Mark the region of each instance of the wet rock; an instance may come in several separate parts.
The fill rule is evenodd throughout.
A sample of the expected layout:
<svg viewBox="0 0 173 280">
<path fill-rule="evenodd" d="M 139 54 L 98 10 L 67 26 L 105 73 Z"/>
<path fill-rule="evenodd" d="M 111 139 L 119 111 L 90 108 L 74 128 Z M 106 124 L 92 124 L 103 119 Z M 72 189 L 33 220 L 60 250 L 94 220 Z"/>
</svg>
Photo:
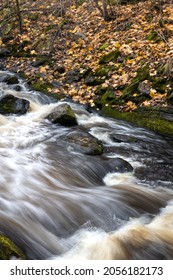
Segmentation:
<svg viewBox="0 0 173 280">
<path fill-rule="evenodd" d="M 8 77 L 5 81 L 6 83 L 10 85 L 11 84 L 18 84 L 19 81 L 17 77 L 15 76 L 12 76 Z"/>
<path fill-rule="evenodd" d="M 0 73 L 0 82 L 5 82 L 5 80 L 11 75 L 5 74 L 4 74 Z"/>
<path fill-rule="evenodd" d="M 17 85 L 13 86 L 13 89 L 16 91 L 21 91 L 21 89 L 22 89 L 20 85 Z"/>
<path fill-rule="evenodd" d="M 127 172 L 132 172 L 133 170 L 133 168 L 130 163 L 125 160 L 121 158 L 112 158 L 114 159 L 110 159 L 108 160 L 109 168 L 109 172 L 118 172 L 122 173 Z"/>
<path fill-rule="evenodd" d="M 19 115 L 24 114 L 28 111 L 30 103 L 28 100 L 18 98 L 12 95 L 8 94 L 0 98 L 0 114 L 5 115 L 11 114 L 15 114 Z"/>
<path fill-rule="evenodd" d="M 26 257 L 22 251 L 8 238 L 6 237 L 2 234 L 0 234 L 0 260 L 4 260 L 17 259 L 26 259 Z"/>
<path fill-rule="evenodd" d="M 138 141 L 135 137 L 130 135 L 120 134 L 112 133 L 110 136 L 111 140 L 118 143 L 124 142 L 129 143 L 137 142 Z"/>
<path fill-rule="evenodd" d="M 72 148 L 73 150 L 84 154 L 91 155 L 99 155 L 103 153 L 103 146 L 102 142 L 90 134 L 90 133 L 82 131 L 75 131 L 68 133 L 63 139 L 66 143 L 68 147 Z"/>
<path fill-rule="evenodd" d="M 49 115 L 44 118 L 55 124 L 60 124 L 64 126 L 74 126 L 78 124 L 77 121 L 75 114 L 71 107 L 66 103 L 58 105 L 56 108 L 53 109 L 53 110 Z"/>
</svg>

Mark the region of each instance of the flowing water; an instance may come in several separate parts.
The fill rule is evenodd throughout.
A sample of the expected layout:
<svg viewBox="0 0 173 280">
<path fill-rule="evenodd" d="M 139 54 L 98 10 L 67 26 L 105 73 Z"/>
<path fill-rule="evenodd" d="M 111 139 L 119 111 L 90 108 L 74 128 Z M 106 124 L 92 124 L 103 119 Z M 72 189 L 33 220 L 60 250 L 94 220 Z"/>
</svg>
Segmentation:
<svg viewBox="0 0 173 280">
<path fill-rule="evenodd" d="M 42 94 L 29 90 L 23 81 L 20 81 L 21 91 L 15 91 L 12 86 L 8 86 L 4 83 L 0 83 L 0 96 L 8 93 L 30 100 L 30 110 L 26 115 L 18 116 L 0 116 L 0 232 L 5 234 L 21 247 L 30 259 L 46 259 L 50 258 L 69 259 L 173 259 L 173 166 L 173 140 L 141 128 L 136 127 L 125 122 L 101 117 L 96 114 L 87 112 L 82 106 L 72 103 L 70 104 L 76 114 L 79 126 L 104 142 L 104 154 L 100 156 L 94 156 L 84 155 L 63 144 L 61 138 L 70 130 L 75 129 L 52 124 L 45 120 L 45 116 L 57 105 L 57 101 Z M 134 168 L 133 172 L 118 173 L 109 172 L 107 165 L 108 160 L 122 158 L 129 162 Z"/>
</svg>

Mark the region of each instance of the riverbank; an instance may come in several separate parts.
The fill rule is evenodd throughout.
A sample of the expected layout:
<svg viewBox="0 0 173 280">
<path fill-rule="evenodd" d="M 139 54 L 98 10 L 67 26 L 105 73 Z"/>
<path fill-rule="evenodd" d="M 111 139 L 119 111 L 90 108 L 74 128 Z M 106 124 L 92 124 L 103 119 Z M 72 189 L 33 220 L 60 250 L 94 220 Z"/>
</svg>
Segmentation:
<svg viewBox="0 0 173 280">
<path fill-rule="evenodd" d="M 161 133 L 173 135 L 173 58 L 173 18 L 171 1 L 163 1 L 162 9 L 151 1 L 138 1 L 124 5 L 112 5 L 113 12 L 117 16 L 112 20 L 107 22 L 102 19 L 98 10 L 86 0 L 82 5 L 76 6 L 67 5 L 65 13 L 57 15 L 58 8 L 56 1 L 46 1 L 46 3 L 34 2 L 30 13 L 23 12 L 23 33 L 19 34 L 17 27 L 12 23 L 1 38 L 1 55 L 2 63 L 1 67 L 15 72 L 24 77 L 32 88 L 60 99 L 68 97 L 101 113 L 108 116 L 126 120 Z M 29 3 L 25 3 L 23 8 L 27 11 Z"/>
</svg>

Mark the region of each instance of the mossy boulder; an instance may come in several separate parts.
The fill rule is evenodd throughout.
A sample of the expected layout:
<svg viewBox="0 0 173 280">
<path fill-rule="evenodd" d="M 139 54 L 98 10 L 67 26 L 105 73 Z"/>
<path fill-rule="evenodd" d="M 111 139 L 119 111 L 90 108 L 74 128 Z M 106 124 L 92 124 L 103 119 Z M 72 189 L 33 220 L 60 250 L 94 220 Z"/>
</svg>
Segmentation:
<svg viewBox="0 0 173 280">
<path fill-rule="evenodd" d="M 15 114 L 20 115 L 24 114 L 29 110 L 30 102 L 27 100 L 18 98 L 12 95 L 8 94 L 3 96 L 0 98 L 0 114 L 4 115 Z"/>
<path fill-rule="evenodd" d="M 9 260 L 14 258 L 21 259 L 26 259 L 26 257 L 22 251 L 22 250 L 17 247 L 11 240 L 2 234 L 0 234 L 0 260 Z"/>
<path fill-rule="evenodd" d="M 100 107 L 101 109 L 101 107 L 109 104 L 113 104 L 111 105 L 118 103 L 116 102 L 120 102 L 122 101 L 118 101 L 118 100 L 115 93 L 115 89 L 112 87 L 103 88 L 105 87 L 100 87 L 95 91 L 96 97 L 95 102 L 96 106 Z"/>
<path fill-rule="evenodd" d="M 96 68 L 95 74 L 96 76 L 101 77 L 108 77 L 113 71 L 117 70 L 117 67 L 113 66 L 115 65 L 108 66 L 110 65 L 104 65 L 100 66 L 97 70 Z"/>
<path fill-rule="evenodd" d="M 74 126 L 78 124 L 77 121 L 75 114 L 71 107 L 66 103 L 62 104 L 60 104 L 51 111 L 45 118 L 46 119 L 55 124 L 59 124 L 65 126 Z"/>
<path fill-rule="evenodd" d="M 89 133 L 84 131 L 74 131 L 69 133 L 61 140 L 65 141 L 66 145 L 76 152 L 79 152 L 83 154 L 92 155 L 101 155 L 103 152 L 103 146 L 102 142 L 93 136 Z"/>
<path fill-rule="evenodd" d="M 121 53 L 120 53 L 119 49 L 116 49 L 112 51 L 107 54 L 104 55 L 100 58 L 99 63 L 102 64 L 108 63 L 112 61 L 114 61 L 119 57 Z"/>
<path fill-rule="evenodd" d="M 120 112 L 116 110 L 110 106 L 104 106 L 101 111 L 103 115 L 114 118 L 124 120 L 137 125 L 137 126 L 146 128 L 159 133 L 166 135 L 173 136 L 173 126 L 172 115 L 173 117 L 169 107 L 169 112 L 168 112 L 166 107 L 163 113 L 163 108 L 145 107 L 141 107 L 136 110 L 132 112 Z"/>
</svg>

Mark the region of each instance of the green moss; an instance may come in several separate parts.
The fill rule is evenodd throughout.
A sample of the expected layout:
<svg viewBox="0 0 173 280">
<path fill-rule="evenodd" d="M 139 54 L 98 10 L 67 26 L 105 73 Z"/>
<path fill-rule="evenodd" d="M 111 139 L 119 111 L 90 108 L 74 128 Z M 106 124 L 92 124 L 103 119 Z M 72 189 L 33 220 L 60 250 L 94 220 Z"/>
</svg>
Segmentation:
<svg viewBox="0 0 173 280">
<path fill-rule="evenodd" d="M 97 99 L 96 97 L 95 102 L 96 106 L 100 107 L 100 108 L 105 105 L 108 104 L 117 104 L 117 99 L 115 95 L 115 90 L 112 88 L 111 87 L 105 88 L 100 87 L 99 89 L 98 87 L 95 93 L 97 95 Z"/>
<path fill-rule="evenodd" d="M 139 91 L 138 90 L 139 83 L 145 80 L 150 78 L 149 71 L 149 65 L 147 65 L 149 64 L 145 65 L 139 68 L 137 72 L 137 76 L 131 80 L 131 83 L 124 88 L 123 91 L 123 98 L 129 97 L 130 96 Z"/>
<path fill-rule="evenodd" d="M 26 257 L 23 253 L 10 239 L 6 237 L 2 234 L 0 234 L 0 260 L 8 260 L 12 257 L 14 256 L 21 259 L 26 259 Z"/>
<path fill-rule="evenodd" d="M 47 83 L 45 83 L 38 81 L 37 81 L 35 82 L 32 84 L 31 83 L 31 87 L 33 90 L 45 93 L 48 93 L 48 88 L 52 87 L 53 86 Z"/>
<path fill-rule="evenodd" d="M 150 41 L 159 42 L 161 39 L 158 34 L 155 30 L 151 30 L 147 37 L 145 38 Z"/>
<path fill-rule="evenodd" d="M 100 58 L 99 63 L 102 64 L 108 63 L 112 61 L 115 61 L 118 57 L 120 54 L 120 53 L 119 49 L 116 49 L 114 50 L 109 53 L 105 55 Z"/>
<path fill-rule="evenodd" d="M 106 116 L 127 121 L 132 123 L 138 126 L 143 127 L 162 134 L 173 136 L 173 122 L 169 121 L 167 121 L 161 118 L 159 112 L 154 110 L 147 110 L 145 111 L 141 110 L 141 112 L 134 111 L 132 112 L 120 112 L 115 110 L 110 106 L 106 107 L 105 105 L 102 109 L 103 114 Z"/>
<path fill-rule="evenodd" d="M 106 76 L 106 77 L 110 75 L 108 74 L 113 71 L 117 70 L 117 67 L 113 66 L 102 66 L 98 68 L 95 72 L 96 75 L 101 77 Z"/>
<path fill-rule="evenodd" d="M 100 48 L 100 50 L 104 50 L 110 45 L 108 43 L 104 43 Z"/>
</svg>

